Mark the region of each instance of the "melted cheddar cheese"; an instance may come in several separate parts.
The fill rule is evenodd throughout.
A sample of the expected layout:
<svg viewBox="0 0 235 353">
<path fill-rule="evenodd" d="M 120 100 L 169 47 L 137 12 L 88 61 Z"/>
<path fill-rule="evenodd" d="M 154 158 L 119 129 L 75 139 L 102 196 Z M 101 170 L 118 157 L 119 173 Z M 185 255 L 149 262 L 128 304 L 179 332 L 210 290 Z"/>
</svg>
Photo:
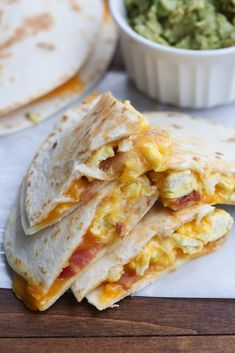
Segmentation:
<svg viewBox="0 0 235 353">
<path fill-rule="evenodd" d="M 142 114 L 138 113 L 140 133 L 137 135 L 107 144 L 94 151 L 88 159 L 84 162 L 85 166 L 89 168 L 102 170 L 102 173 L 106 173 L 107 179 L 114 179 L 119 178 L 122 183 L 127 183 L 141 175 L 153 170 L 156 172 L 161 172 L 167 169 L 168 159 L 170 152 L 170 140 L 167 134 L 166 134 L 159 138 L 159 132 L 152 131 L 149 124 Z M 36 225 L 38 228 L 48 226 L 54 223 L 73 206 L 80 202 L 82 193 L 86 193 L 90 186 L 90 182 L 95 178 L 84 176 L 74 181 L 73 181 L 64 194 L 68 201 L 57 204 L 55 208 L 51 210 L 47 217 Z M 115 157 L 117 153 L 122 156 L 121 164 L 116 172 L 111 168 L 105 172 L 102 168 L 102 163 L 109 160 L 112 167 L 112 162 L 115 162 Z M 135 111 L 128 101 L 123 103 Z"/>
<path fill-rule="evenodd" d="M 154 194 L 156 189 L 146 176 L 141 176 L 125 185 L 119 184 L 113 193 L 102 201 L 99 206 L 88 230 L 84 236 L 82 242 L 74 253 L 92 248 L 101 245 L 98 249 L 104 246 L 112 244 L 120 235 L 117 228 L 117 224 L 125 224 L 130 221 L 129 217 L 132 217 L 129 211 L 130 203 L 145 196 L 150 196 Z M 30 308 L 36 310 L 36 309 L 43 310 L 47 305 L 47 303 L 57 295 L 71 278 L 71 277 L 75 277 L 80 269 L 75 266 L 74 270 L 69 277 L 61 278 L 59 275 L 46 294 L 42 294 L 38 287 L 37 289 L 26 282 L 23 278 L 18 275 L 15 275 L 13 286 L 13 289 L 17 296 Z M 65 264 L 64 269 L 68 266 L 73 255 L 72 255 L 67 264 Z"/>
<path fill-rule="evenodd" d="M 121 279 L 124 274 L 131 273 L 136 276 L 134 282 L 139 280 L 144 277 L 148 276 L 151 273 L 159 273 L 167 269 L 172 269 L 176 266 L 176 261 L 180 259 L 189 259 L 195 256 L 195 253 L 198 256 L 202 253 L 205 246 L 210 243 L 214 242 L 224 236 L 231 229 L 233 221 L 229 214 L 222 210 L 219 209 L 203 217 L 200 221 L 196 219 L 179 227 L 171 236 L 154 236 L 139 253 L 125 265 L 112 268 L 105 282 L 101 286 L 100 298 L 104 302 L 116 298 L 120 295 L 125 293 L 124 289 L 128 289 L 133 285 L 133 281 L 131 282 L 130 287 L 123 288 Z"/>
</svg>

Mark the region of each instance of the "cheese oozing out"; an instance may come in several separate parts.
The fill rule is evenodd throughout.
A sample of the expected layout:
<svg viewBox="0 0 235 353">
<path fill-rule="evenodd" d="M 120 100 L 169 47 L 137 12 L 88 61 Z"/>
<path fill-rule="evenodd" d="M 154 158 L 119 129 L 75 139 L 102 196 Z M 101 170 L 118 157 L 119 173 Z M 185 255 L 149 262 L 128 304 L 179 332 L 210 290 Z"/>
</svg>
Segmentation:
<svg viewBox="0 0 235 353">
<path fill-rule="evenodd" d="M 120 179 L 123 184 L 152 170 L 156 172 L 162 172 L 167 169 L 168 159 L 170 152 L 170 140 L 168 134 L 150 129 L 150 127 L 142 115 L 140 115 L 140 122 L 141 130 L 139 134 L 107 144 L 92 153 L 90 157 L 84 163 L 85 167 L 94 170 L 98 170 L 105 174 L 105 179 L 108 180 Z M 74 206 L 81 202 L 85 201 L 94 196 L 102 182 L 98 177 L 97 173 L 97 179 L 92 177 L 84 176 L 74 180 L 69 186 L 63 196 L 65 201 L 57 204 L 47 216 L 47 217 L 38 223 L 37 227 L 45 227 L 54 223 L 64 215 Z"/>
<path fill-rule="evenodd" d="M 133 215 L 133 205 L 139 200 L 143 199 L 144 196 L 153 196 L 156 192 L 156 188 L 144 174 L 135 179 L 124 184 L 119 183 L 112 194 L 103 199 L 97 209 L 94 217 L 82 241 L 70 257 L 55 281 L 45 294 L 39 288 L 32 285 L 16 274 L 13 285 L 13 289 L 18 297 L 23 300 L 26 305 L 32 309 L 37 309 L 42 310 L 52 298 L 56 296 L 67 284 L 72 279 L 76 277 L 94 258 L 99 251 L 104 248 L 113 244 L 116 239 L 124 235 L 128 224 L 131 224 Z"/>
<path fill-rule="evenodd" d="M 202 218 L 196 219 L 181 226 L 172 234 L 168 236 L 161 236 L 155 235 L 139 253 L 125 265 L 120 265 L 111 269 L 105 281 L 100 286 L 100 298 L 102 302 L 106 302 L 121 296 L 137 282 L 149 276 L 163 272 L 165 270 L 171 270 L 175 268 L 178 261 L 190 259 L 202 255 L 209 244 L 212 244 L 227 234 L 231 228 L 233 222 L 231 216 L 223 210 L 217 209 Z"/>
</svg>

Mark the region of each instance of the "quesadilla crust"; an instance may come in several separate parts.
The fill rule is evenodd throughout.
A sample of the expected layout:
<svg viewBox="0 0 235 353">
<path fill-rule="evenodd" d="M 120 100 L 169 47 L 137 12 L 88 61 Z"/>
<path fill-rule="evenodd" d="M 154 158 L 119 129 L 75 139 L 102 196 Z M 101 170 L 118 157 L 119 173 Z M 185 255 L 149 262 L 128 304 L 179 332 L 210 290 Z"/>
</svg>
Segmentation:
<svg viewBox="0 0 235 353">
<path fill-rule="evenodd" d="M 115 260 L 115 254 L 121 251 L 122 247 L 113 252 L 113 257 L 107 260 L 103 259 L 99 260 L 96 265 L 96 278 L 92 280 L 86 285 L 85 281 L 92 277 L 92 268 L 81 277 L 82 282 L 78 281 L 73 285 L 72 289 L 79 302 L 85 294 L 89 302 L 94 305 L 100 310 L 102 310 L 113 305 L 115 302 L 153 282 L 159 276 L 176 269 L 184 263 L 190 260 L 210 253 L 218 249 L 224 242 L 228 235 L 228 231 L 231 227 L 232 223 L 232 219 L 227 215 L 226 226 L 221 228 L 213 241 L 206 242 L 202 249 L 192 253 L 176 252 L 175 258 L 169 261 L 164 260 L 162 265 L 161 258 L 156 258 L 156 263 L 149 262 L 147 267 L 140 273 L 132 267 L 133 258 L 138 258 L 139 265 L 143 260 L 139 254 L 145 254 L 146 249 L 152 244 L 155 237 L 158 244 L 161 238 L 158 233 L 154 232 L 151 234 L 157 234 L 157 237 L 147 235 L 145 239 L 146 246 L 142 246 L 141 252 L 132 247 L 132 255 L 130 251 L 128 261 L 120 258 Z M 209 207 L 200 206 L 192 208 L 192 214 L 196 211 L 193 218 L 196 225 L 200 230 L 200 220 L 207 215 L 213 214 L 213 208 Z M 138 240 L 138 235 L 139 231 L 143 237 L 150 228 L 146 228 L 144 234 L 141 223 L 138 230 L 139 225 L 132 231 L 133 243 Z M 145 224 L 151 224 L 151 218 L 156 220 L 160 217 L 152 211 L 145 218 L 145 223 L 147 218 L 150 223 Z M 190 222 L 182 222 L 182 218 L 180 223 L 175 225 L 176 235 L 182 226 L 190 224 Z M 110 278 L 109 272 L 112 266 L 118 268 L 118 272 L 113 272 L 115 276 Z M 175 233 L 172 228 L 170 233 L 169 230 L 162 235 L 162 237 L 170 240 L 169 234 Z M 216 210 L 222 217 L 226 215 L 225 211 Z M 167 239 L 166 245 L 168 249 L 169 244 Z M 176 212 L 183 215 L 182 211 Z M 219 216 L 214 215 L 214 220 Z M 218 227 L 216 222 L 213 227 Z M 128 246 L 128 238 L 125 246 Z M 171 217 L 170 213 L 166 219 Z"/>
<path fill-rule="evenodd" d="M 139 252 L 156 233 L 160 236 L 164 236 L 167 234 L 171 234 L 183 224 L 190 222 L 197 217 L 200 221 L 200 218 L 213 212 L 214 208 L 207 205 L 196 206 L 175 212 L 169 209 L 161 207 L 160 205 L 155 205 L 141 220 L 133 231 L 126 236 L 124 242 L 121 238 L 115 247 L 109 251 L 107 255 L 98 262 L 95 269 L 92 267 L 81 276 L 80 279 L 73 283 L 72 290 L 78 301 L 80 301 L 97 286 L 106 280 L 110 268 L 125 264 Z"/>
<path fill-rule="evenodd" d="M 182 207 L 187 207 L 197 203 L 218 204 L 235 204 L 235 150 L 233 141 L 235 134 L 235 128 L 206 121 L 205 119 L 195 118 L 184 114 L 176 113 L 160 113 L 145 113 L 146 117 L 153 123 L 164 129 L 170 133 L 172 138 L 172 153 L 169 159 L 169 166 L 166 172 L 156 176 L 156 178 L 160 183 L 159 189 L 162 202 L 164 206 L 172 208 L 176 210 Z M 188 202 L 184 199 L 187 195 Z"/>
<path fill-rule="evenodd" d="M 22 215 L 24 231 L 28 234 L 33 234 L 37 231 L 55 223 L 91 197 L 106 182 L 118 178 L 124 183 L 150 171 L 161 172 L 166 169 L 170 151 L 170 137 L 165 131 L 155 128 L 151 129 L 144 117 L 133 108 L 129 102 L 120 102 L 107 92 L 100 99 L 90 112 L 76 125 L 60 134 L 61 138 L 45 143 L 35 158 L 27 174 L 25 190 L 22 194 Z"/>
<path fill-rule="evenodd" d="M 122 103 L 113 98 L 110 93 L 106 93 L 98 102 L 96 106 L 88 113 L 84 119 L 77 124 L 74 128 L 63 135 L 56 133 L 57 138 L 52 135 L 43 145 L 35 157 L 28 171 L 26 181 L 25 206 L 29 226 L 32 226 L 41 221 L 56 205 L 58 201 L 62 202 L 70 201 L 63 195 L 74 180 L 79 179 L 82 175 L 80 168 L 90 155 L 94 151 L 105 144 L 138 132 L 139 130 L 139 121 L 137 113 L 129 109 Z M 81 140 L 84 141 L 82 145 L 76 142 Z"/>
<path fill-rule="evenodd" d="M 72 285 L 73 282 L 96 261 L 106 253 L 119 238 L 124 236 L 129 232 L 151 207 L 157 199 L 157 194 L 154 186 L 151 186 L 151 194 L 148 188 L 143 190 L 143 194 L 138 194 L 136 199 L 125 201 L 125 208 L 122 204 L 122 211 L 118 217 L 113 219 L 118 223 L 122 215 L 125 226 L 122 233 L 118 233 L 114 222 L 113 227 L 112 237 L 106 239 L 105 229 L 101 231 L 101 240 L 93 229 L 95 220 L 103 223 L 105 212 L 103 215 L 101 207 L 105 210 L 106 205 L 110 203 L 109 198 L 117 196 L 118 182 L 112 182 L 103 187 L 99 194 L 76 210 L 57 224 L 40 232 L 33 237 L 29 237 L 24 234 L 21 223 L 19 209 L 19 199 L 12 210 L 6 231 L 5 240 L 5 249 L 8 262 L 13 269 L 18 275 L 13 287 L 19 297 L 23 300 L 27 300 L 26 305 L 33 307 L 35 304 L 39 310 L 43 310 L 49 306 Z M 88 242 L 89 232 L 94 233 L 93 237 L 93 241 Z M 106 212 L 116 212 L 111 203 L 111 209 Z"/>
</svg>

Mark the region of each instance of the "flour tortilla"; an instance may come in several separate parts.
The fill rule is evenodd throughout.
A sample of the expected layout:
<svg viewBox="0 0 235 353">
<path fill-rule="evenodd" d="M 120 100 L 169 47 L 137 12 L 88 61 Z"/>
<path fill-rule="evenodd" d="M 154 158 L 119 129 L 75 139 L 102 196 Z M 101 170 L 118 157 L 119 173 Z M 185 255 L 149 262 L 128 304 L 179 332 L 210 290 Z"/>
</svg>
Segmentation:
<svg viewBox="0 0 235 353">
<path fill-rule="evenodd" d="M 38 230 L 37 223 L 44 219 L 58 203 L 70 201 L 69 197 L 64 194 L 73 181 L 84 175 L 98 179 L 101 181 L 106 179 L 106 174 L 98 168 L 88 168 L 83 164 L 93 151 L 108 143 L 121 139 L 140 132 L 140 122 L 138 113 L 125 105 L 116 99 L 107 91 L 98 101 L 96 105 L 92 102 L 93 109 L 86 115 L 82 121 L 74 125 L 72 129 L 65 130 L 65 133 L 61 133 L 60 127 L 50 134 L 37 153 L 28 171 L 26 179 L 26 190 L 22 194 L 21 209 L 22 207 L 22 220 L 24 229 L 27 234 L 33 234 Z M 82 110 L 78 107 L 65 114 L 63 120 L 73 121 L 72 115 L 75 120 Z M 77 205 L 67 210 L 67 213 L 63 214 L 61 218 L 73 210 Z"/>
<path fill-rule="evenodd" d="M 201 118 L 175 112 L 147 112 L 143 115 L 149 120 L 151 124 L 155 125 L 169 132 L 172 137 L 172 154 L 169 163 L 169 169 L 178 170 L 191 169 L 197 171 L 202 174 L 206 174 L 210 170 L 213 172 L 218 172 L 230 176 L 235 176 L 235 128 L 211 122 Z"/>
<path fill-rule="evenodd" d="M 1 25 L 0 50 L 0 115 L 8 113 L 46 94 L 61 85 L 75 75 L 85 62 L 92 47 L 102 22 L 102 0 L 92 0 L 92 7 L 90 2 L 79 0 L 44 0 L 33 2 L 29 0 L 8 1 L 4 0 L 1 5 Z"/>
<path fill-rule="evenodd" d="M 34 237 L 29 237 L 23 232 L 20 214 L 20 205 L 19 194 L 16 202 L 11 211 L 5 234 L 5 251 L 8 262 L 15 272 L 24 278 L 30 286 L 34 286 L 45 294 L 54 282 L 65 266 L 67 266 L 68 260 L 75 250 L 80 244 L 94 217 L 98 206 L 104 198 L 115 192 L 117 186 L 117 182 L 111 182 L 102 188 L 98 194 L 91 200 L 77 209 L 67 217 L 57 224 L 38 233 Z M 126 223 L 124 237 L 129 233 L 152 206 L 157 198 L 157 194 L 150 196 L 144 196 L 135 201 L 130 204 L 131 213 Z M 84 271 L 107 252 L 112 250 L 115 245 L 115 241 L 109 248 L 107 247 L 100 250 L 84 270 L 79 272 L 75 278 L 73 277 L 65 283 L 61 290 L 47 301 L 41 310 L 44 310 L 54 303 L 72 284 Z"/>
<path fill-rule="evenodd" d="M 82 277 L 73 284 L 72 291 L 79 302 L 86 296 L 88 302 L 94 305 L 100 310 L 113 306 L 116 302 L 133 293 L 139 291 L 161 276 L 167 274 L 170 270 L 175 270 L 180 266 L 189 261 L 189 259 L 179 259 L 174 267 L 157 274 L 145 276 L 137 282 L 125 293 L 117 298 L 104 302 L 100 298 L 101 288 L 100 284 L 106 280 L 110 269 L 119 265 L 124 265 L 137 255 L 141 249 L 145 246 L 152 237 L 156 235 L 163 236 L 170 236 L 174 232 L 182 225 L 196 219 L 200 220 L 201 218 L 214 211 L 214 207 L 206 205 L 201 205 L 174 212 L 166 208 L 154 206 L 148 213 L 139 223 L 135 228 L 125 239 L 121 240 L 113 252 L 97 261 L 95 265 L 91 267 L 84 273 Z M 199 254 L 194 254 L 193 258 L 208 254 L 220 247 L 226 239 L 226 233 L 224 236 L 204 247 L 203 251 Z"/>
<path fill-rule="evenodd" d="M 97 33 L 96 39 L 91 52 L 82 67 L 73 78 L 50 93 L 31 103 L 11 113 L 1 116 L 0 121 L 0 136 L 16 132 L 36 125 L 31 117 L 36 117 L 38 120 L 37 124 L 50 117 L 61 109 L 65 109 L 69 105 L 73 104 L 74 100 L 82 99 L 86 95 L 88 91 L 92 91 L 93 87 L 95 84 L 105 72 L 113 55 L 116 46 L 118 35 L 117 30 L 105 6 L 105 11 L 103 17 L 103 21 L 99 33 Z"/>
</svg>

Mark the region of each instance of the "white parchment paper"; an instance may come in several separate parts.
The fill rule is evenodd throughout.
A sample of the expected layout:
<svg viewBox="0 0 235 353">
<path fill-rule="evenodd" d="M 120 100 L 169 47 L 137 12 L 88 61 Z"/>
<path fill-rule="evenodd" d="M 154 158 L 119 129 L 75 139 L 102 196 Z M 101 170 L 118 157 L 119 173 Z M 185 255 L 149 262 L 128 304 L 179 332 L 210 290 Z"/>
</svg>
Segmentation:
<svg viewBox="0 0 235 353">
<path fill-rule="evenodd" d="M 171 297 L 235 298 L 235 236 L 233 227 L 230 238 L 226 242 L 216 253 L 192 261 L 176 271 L 169 274 L 161 278 L 137 295 Z M 56 116 L 51 119 L 29 129 L 12 135 L 0 138 L 0 239 L 0 288 L 11 288 L 11 276 L 5 260 L 2 243 L 5 225 L 9 212 L 9 210 L 15 199 L 18 188 L 30 162 L 34 155 L 36 150 L 52 128 L 57 118 Z M 108 73 L 105 78 L 96 88 L 101 92 L 107 90 L 111 90 L 116 97 L 130 99 L 133 104 L 141 111 L 154 110 L 177 110 L 176 108 L 168 107 L 159 104 L 154 101 L 149 99 L 135 89 L 133 85 L 128 81 L 124 73 Z M 185 110 L 184 111 L 212 120 L 229 125 L 235 126 L 235 104 L 229 106 L 216 108 L 207 111 L 201 110 L 197 111 Z M 226 208 L 235 218 L 235 208 L 231 207 Z"/>
</svg>

